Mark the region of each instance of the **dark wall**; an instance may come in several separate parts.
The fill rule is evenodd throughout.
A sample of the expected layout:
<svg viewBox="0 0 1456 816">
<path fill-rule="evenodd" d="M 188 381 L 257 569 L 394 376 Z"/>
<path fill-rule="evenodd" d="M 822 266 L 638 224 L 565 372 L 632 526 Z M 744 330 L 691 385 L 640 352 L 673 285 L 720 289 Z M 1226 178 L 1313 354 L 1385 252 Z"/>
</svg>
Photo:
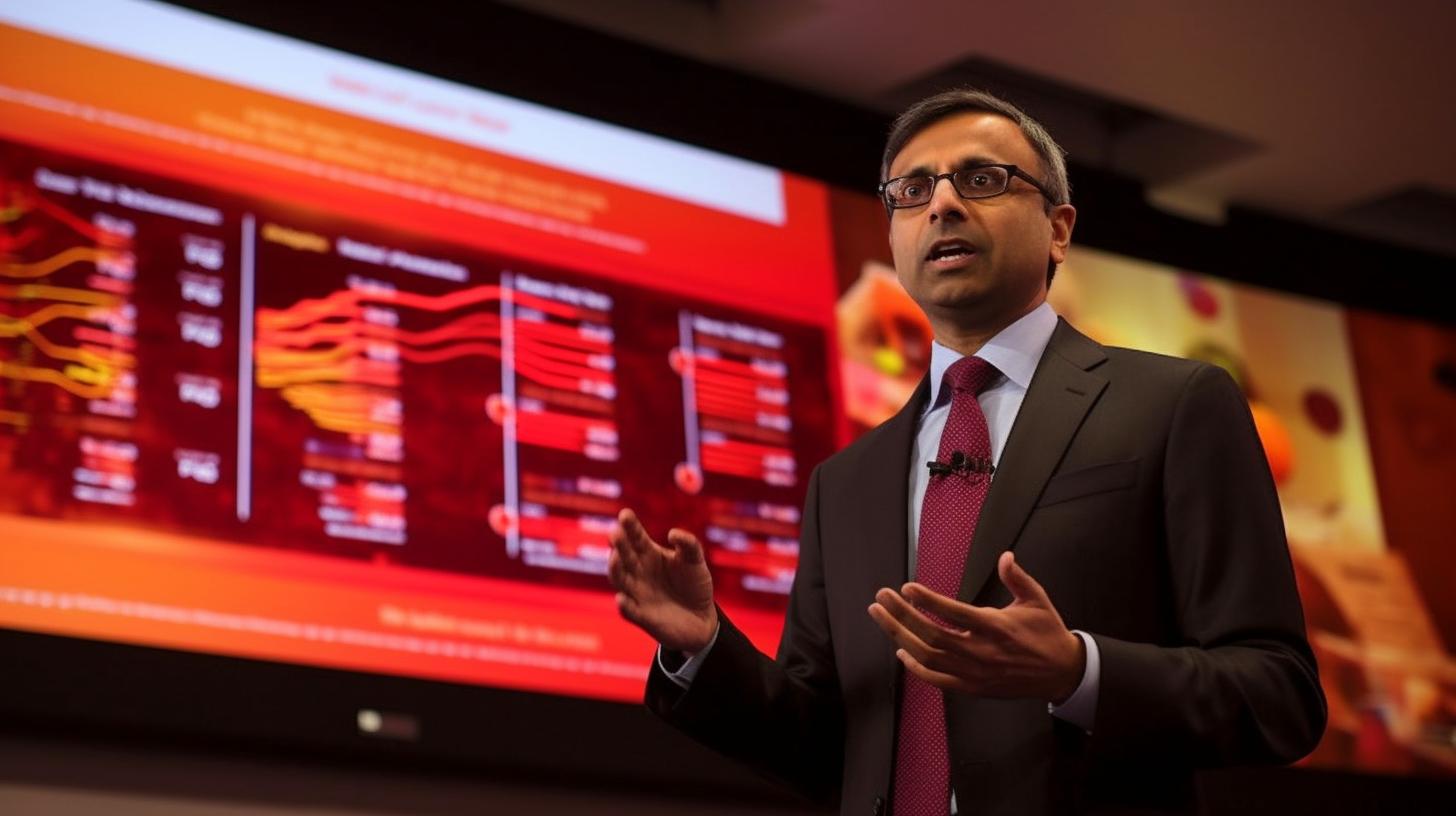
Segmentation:
<svg viewBox="0 0 1456 816">
<path fill-rule="evenodd" d="M 693 61 L 509 7 L 487 3 L 444 0 L 317 0 L 307 3 L 260 3 L 255 0 L 171 0 L 175 4 L 463 83 L 721 151 L 869 193 L 874 189 L 888 116 Z M 1439 280 L 1456 273 L 1456 259 L 1374 242 L 1249 209 L 1232 207 L 1226 225 L 1214 227 L 1179 218 L 1148 206 L 1139 183 L 1076 163 L 1074 156 L 1070 168 L 1078 211 L 1077 243 L 1222 277 L 1386 312 L 1456 325 L 1456 307 L 1435 295 Z"/>
</svg>

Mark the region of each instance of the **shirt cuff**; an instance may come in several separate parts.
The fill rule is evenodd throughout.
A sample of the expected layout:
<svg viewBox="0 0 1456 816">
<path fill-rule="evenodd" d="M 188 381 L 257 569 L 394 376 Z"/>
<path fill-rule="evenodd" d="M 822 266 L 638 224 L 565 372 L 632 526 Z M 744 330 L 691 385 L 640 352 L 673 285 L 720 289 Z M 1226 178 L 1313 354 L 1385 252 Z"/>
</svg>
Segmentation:
<svg viewBox="0 0 1456 816">
<path fill-rule="evenodd" d="M 1054 716 L 1079 726 L 1090 735 L 1092 731 L 1095 718 L 1100 679 L 1100 653 L 1095 639 L 1087 633 L 1079 630 L 1071 630 L 1084 642 L 1086 653 L 1084 672 L 1080 683 L 1072 695 L 1060 705 L 1048 703 L 1048 712 Z"/>
<path fill-rule="evenodd" d="M 664 648 L 659 644 L 657 655 L 658 666 L 665 675 L 676 684 L 685 690 L 689 688 L 704 660 L 715 644 L 722 624 L 715 630 L 709 642 L 704 648 L 693 655 L 689 656 L 674 669 L 670 669 L 664 659 Z"/>
</svg>

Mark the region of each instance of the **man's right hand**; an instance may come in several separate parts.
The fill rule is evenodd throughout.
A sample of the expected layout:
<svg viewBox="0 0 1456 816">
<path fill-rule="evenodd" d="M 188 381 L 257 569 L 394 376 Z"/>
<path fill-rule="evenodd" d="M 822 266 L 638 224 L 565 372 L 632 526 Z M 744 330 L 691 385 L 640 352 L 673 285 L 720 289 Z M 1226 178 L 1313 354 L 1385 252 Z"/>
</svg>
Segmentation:
<svg viewBox="0 0 1456 816">
<path fill-rule="evenodd" d="M 675 528 L 669 531 L 665 546 L 651 539 L 632 510 L 622 509 L 610 535 L 609 579 L 617 590 L 616 603 L 622 616 L 645 631 L 665 648 L 691 654 L 701 651 L 709 645 L 718 628 L 718 616 L 713 600 L 712 582 L 701 543 L 689 532 Z"/>
</svg>

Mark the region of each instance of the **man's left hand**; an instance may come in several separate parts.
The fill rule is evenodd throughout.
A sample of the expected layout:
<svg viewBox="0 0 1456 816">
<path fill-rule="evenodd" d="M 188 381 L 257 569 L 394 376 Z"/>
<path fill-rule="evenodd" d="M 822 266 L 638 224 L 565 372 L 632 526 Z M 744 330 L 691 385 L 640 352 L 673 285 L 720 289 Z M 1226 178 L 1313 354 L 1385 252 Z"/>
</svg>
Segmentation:
<svg viewBox="0 0 1456 816">
<path fill-rule="evenodd" d="M 880 590 L 868 612 L 898 647 L 896 654 L 907 670 L 934 686 L 950 691 L 997 698 L 1033 698 L 1063 703 L 1080 685 L 1085 663 L 1085 646 L 1080 638 L 1068 630 L 1041 585 L 1017 564 L 1012 553 L 1006 551 L 997 563 L 1000 579 L 1013 595 L 1013 602 L 1004 608 L 976 607 L 939 594 L 918 583 L 907 583 L 899 594 L 888 587 Z"/>
</svg>

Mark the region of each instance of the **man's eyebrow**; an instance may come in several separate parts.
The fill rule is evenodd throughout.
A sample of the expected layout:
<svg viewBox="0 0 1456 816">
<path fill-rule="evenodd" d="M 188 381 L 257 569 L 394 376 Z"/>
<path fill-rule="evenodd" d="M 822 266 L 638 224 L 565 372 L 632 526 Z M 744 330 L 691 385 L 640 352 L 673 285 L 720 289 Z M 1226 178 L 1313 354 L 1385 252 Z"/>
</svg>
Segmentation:
<svg viewBox="0 0 1456 816">
<path fill-rule="evenodd" d="M 972 167 L 1005 163 L 994 158 L 978 155 L 974 155 L 958 160 L 953 166 L 953 171 L 957 171 Z M 913 167 L 891 178 L 913 176 L 928 176 L 934 174 L 934 169 L 924 164 Z"/>
<path fill-rule="evenodd" d="M 993 158 L 984 156 L 974 156 L 963 159 L 955 164 L 955 170 L 961 170 L 972 167 L 999 164 L 1005 164 L 1006 162 Z"/>
</svg>

